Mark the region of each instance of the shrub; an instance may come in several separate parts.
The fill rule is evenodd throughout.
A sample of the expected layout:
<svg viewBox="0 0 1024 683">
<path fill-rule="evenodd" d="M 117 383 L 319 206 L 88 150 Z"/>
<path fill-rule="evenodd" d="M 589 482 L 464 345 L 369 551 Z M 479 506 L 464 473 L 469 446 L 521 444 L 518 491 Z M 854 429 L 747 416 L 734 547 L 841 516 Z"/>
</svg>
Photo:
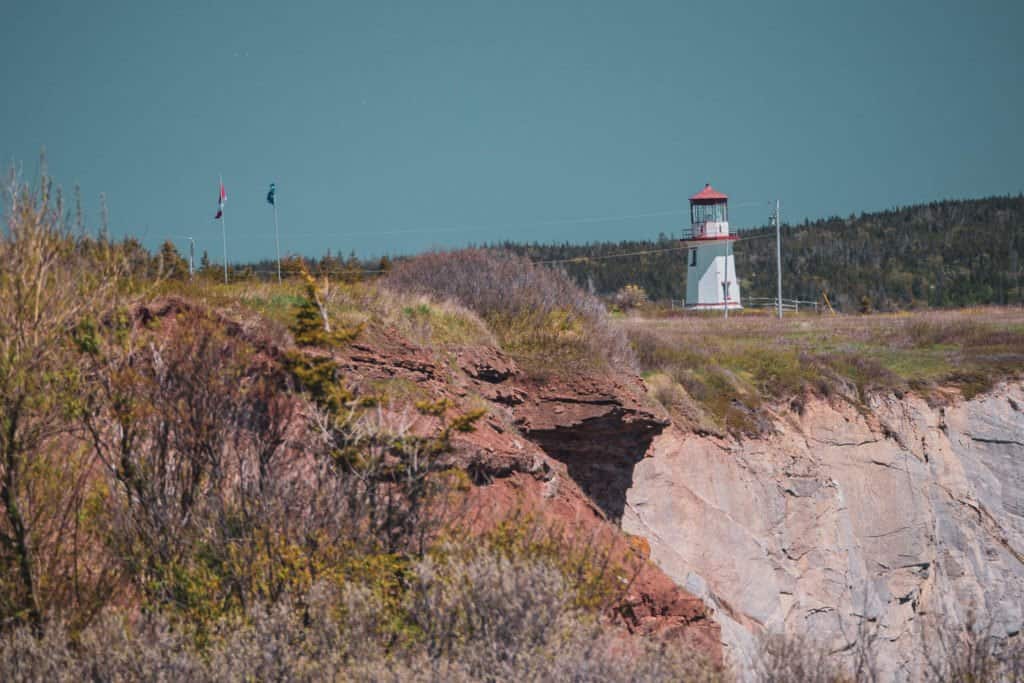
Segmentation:
<svg viewBox="0 0 1024 683">
<path fill-rule="evenodd" d="M 423 634 L 422 644 L 432 658 L 447 658 L 461 662 L 473 677 L 505 668 L 511 673 L 521 666 L 521 660 L 529 657 L 549 643 L 567 638 L 573 627 L 577 627 L 580 614 L 573 606 L 565 577 L 556 569 L 545 563 L 514 560 L 504 556 L 487 554 L 464 560 L 452 558 L 441 564 L 426 560 L 417 567 L 417 582 L 410 594 L 410 617 Z"/>
<path fill-rule="evenodd" d="M 477 546 L 487 553 L 492 553 L 514 562 L 542 563 L 557 569 L 567 580 L 567 597 L 575 608 L 587 612 L 599 612 L 611 610 L 621 598 L 632 579 L 638 566 L 624 566 L 614 560 L 611 546 L 595 538 L 578 539 L 571 536 L 562 528 L 542 523 L 528 514 L 518 513 L 511 515 L 481 537 Z"/>
<path fill-rule="evenodd" d="M 410 557 L 421 553 L 443 516 L 452 479 L 443 475 L 450 465 L 443 457 L 454 431 L 470 431 L 483 412 L 449 415 L 448 404 L 425 406 L 441 419 L 435 434 L 411 435 L 414 416 L 381 412 L 311 397 L 319 406 L 290 393 L 286 372 L 260 366 L 253 346 L 226 331 L 218 320 L 201 310 L 190 310 L 147 327 L 106 328 L 90 358 L 90 378 L 96 388 L 80 415 L 90 444 L 111 479 L 104 506 L 110 555 L 121 560 L 124 571 L 147 605 L 187 620 L 202 639 L 210 638 L 210 624 L 220 615 L 235 614 L 253 604 L 307 591 L 318 577 L 341 581 L 372 574 L 375 586 L 398 583 Z"/>
<path fill-rule="evenodd" d="M 655 400 L 668 410 L 688 404 L 688 396 L 682 387 L 669 376 L 658 371 L 646 379 L 648 391 Z"/>
<path fill-rule="evenodd" d="M 455 681 L 564 681 L 653 682 L 666 680 L 721 681 L 721 674 L 685 647 L 643 640 L 611 632 L 569 608 L 560 591 L 565 581 L 547 566 L 483 556 L 442 566 L 428 562 L 417 566 L 406 608 L 421 636 L 396 643 L 380 625 L 381 602 L 358 584 L 337 588 L 321 584 L 299 597 L 252 605 L 243 619 L 221 618 L 205 649 L 198 649 L 160 614 L 148 614 L 131 621 L 113 613 L 90 625 L 75 640 L 58 624 L 50 624 L 38 638 L 24 627 L 0 636 L 0 679 L 13 682 L 98 680 L 103 681 L 155 680 L 228 681 L 250 680 Z"/>
<path fill-rule="evenodd" d="M 1024 683 L 1024 644 L 1018 632 L 1011 639 L 1005 636 L 992 615 L 982 617 L 969 610 L 963 620 L 938 615 L 926 620 L 921 631 L 921 646 L 925 661 L 924 680 L 959 683 L 994 682 Z"/>
<path fill-rule="evenodd" d="M 832 656 L 824 644 L 808 636 L 776 634 L 765 634 L 760 640 L 753 664 L 753 672 L 758 683 L 837 683 L 848 680 L 855 680 L 848 676 L 843 664 Z"/>
<path fill-rule="evenodd" d="M 305 266 L 304 262 L 300 261 L 300 272 L 304 285 L 303 290 L 305 295 L 295 304 L 296 314 L 291 328 L 297 344 L 304 346 L 315 346 L 328 347 L 345 344 L 355 338 L 361 331 L 361 326 L 346 328 L 332 327 L 326 301 L 331 295 L 330 282 L 325 275 L 323 286 L 319 286 Z"/>
<path fill-rule="evenodd" d="M 627 284 L 616 292 L 613 298 L 613 303 L 623 310 L 627 310 L 642 306 L 648 303 L 648 296 L 644 289 L 638 285 L 634 284 Z"/>
<path fill-rule="evenodd" d="M 534 369 L 549 370 L 562 366 L 580 367 L 588 364 L 600 366 L 633 365 L 633 356 L 624 335 L 612 325 L 601 301 L 578 287 L 562 272 L 536 264 L 524 257 L 482 249 L 470 249 L 461 251 L 428 253 L 396 264 L 385 280 L 386 286 L 402 291 L 426 294 L 442 299 L 451 299 L 481 316 L 489 325 L 505 348 Z"/>
<path fill-rule="evenodd" d="M 92 598 L 81 600 L 93 588 L 101 593 L 105 588 L 96 564 L 85 560 L 80 548 L 89 544 L 80 532 L 78 509 L 88 494 L 90 459 L 75 447 L 69 415 L 80 409 L 84 387 L 78 354 L 89 347 L 95 321 L 113 308 L 124 273 L 118 257 L 108 244 L 72 234 L 59 191 L 44 173 L 37 187 L 29 187 L 12 171 L 4 190 L 5 225 L 0 234 L 0 578 L 0 624 L 29 622 L 38 627 L 44 615 L 54 609 L 91 609 Z M 83 579 L 73 588 L 70 576 Z"/>
</svg>

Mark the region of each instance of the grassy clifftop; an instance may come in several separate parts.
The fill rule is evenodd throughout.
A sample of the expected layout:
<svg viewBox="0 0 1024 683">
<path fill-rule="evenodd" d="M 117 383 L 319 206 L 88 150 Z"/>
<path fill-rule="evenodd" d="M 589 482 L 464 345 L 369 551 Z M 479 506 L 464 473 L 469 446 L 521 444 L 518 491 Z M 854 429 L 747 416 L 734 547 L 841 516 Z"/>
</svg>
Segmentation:
<svg viewBox="0 0 1024 683">
<path fill-rule="evenodd" d="M 860 402 L 872 391 L 914 392 L 942 401 L 948 389 L 957 389 L 967 398 L 991 388 L 998 381 L 1019 375 L 1024 368 L 1024 309 L 990 307 L 959 310 L 850 316 L 796 315 L 779 320 L 767 315 L 734 315 L 727 320 L 715 315 L 623 318 L 619 323 L 632 341 L 653 394 L 672 411 L 721 430 L 738 433 L 759 431 L 761 405 L 800 397 L 808 392 L 824 396 L 836 395 Z"/>
</svg>

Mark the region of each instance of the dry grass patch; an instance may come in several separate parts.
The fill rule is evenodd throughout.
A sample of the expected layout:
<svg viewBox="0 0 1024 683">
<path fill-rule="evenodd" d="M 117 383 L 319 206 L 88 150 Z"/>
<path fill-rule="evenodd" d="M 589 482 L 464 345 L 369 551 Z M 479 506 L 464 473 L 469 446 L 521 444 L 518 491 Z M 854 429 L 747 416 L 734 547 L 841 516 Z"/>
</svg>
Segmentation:
<svg viewBox="0 0 1024 683">
<path fill-rule="evenodd" d="M 328 315 L 333 322 L 345 328 L 366 327 L 371 335 L 375 329 L 391 329 L 407 340 L 419 345 L 432 348 L 497 343 L 487 326 L 474 312 L 452 301 L 420 294 L 409 294 L 382 287 L 379 281 L 346 282 L 321 278 L 316 279 L 317 286 L 321 289 Z M 226 284 L 198 278 L 193 281 L 165 281 L 156 286 L 155 293 L 177 295 L 212 308 L 255 312 L 265 319 L 287 327 L 294 321 L 297 308 L 304 300 L 304 283 L 297 279 L 286 280 L 282 283 L 251 281 Z"/>
<path fill-rule="evenodd" d="M 765 315 L 750 314 L 728 318 L 690 315 L 654 318 L 634 316 L 616 321 L 630 338 L 643 371 L 670 378 L 690 395 L 721 428 L 737 433 L 758 432 L 761 403 L 788 400 L 809 391 L 823 395 L 837 395 L 862 403 L 868 393 L 914 391 L 931 398 L 942 387 L 958 387 L 966 398 L 988 390 L 1001 380 L 1020 376 L 1024 365 L 1024 309 L 987 307 L 961 310 L 860 316 L 792 315 L 781 320 Z M 681 403 L 660 378 L 656 394 L 670 410 Z"/>
<path fill-rule="evenodd" d="M 578 287 L 563 272 L 533 263 L 529 259 L 510 254 L 479 249 L 468 249 L 463 251 L 429 253 L 398 263 L 384 282 L 389 289 L 415 294 L 426 294 L 436 299 L 449 299 L 475 312 L 485 321 L 503 348 L 515 357 L 528 372 L 541 374 L 632 366 L 633 360 L 629 344 L 620 330 L 613 325 L 601 301 Z"/>
</svg>

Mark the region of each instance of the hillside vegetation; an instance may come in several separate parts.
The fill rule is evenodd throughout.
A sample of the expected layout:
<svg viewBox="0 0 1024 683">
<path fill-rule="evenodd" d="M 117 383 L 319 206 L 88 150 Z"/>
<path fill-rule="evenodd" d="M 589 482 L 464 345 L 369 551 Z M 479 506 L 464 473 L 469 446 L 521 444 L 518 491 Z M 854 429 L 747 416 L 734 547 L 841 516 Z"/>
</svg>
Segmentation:
<svg viewBox="0 0 1024 683">
<path fill-rule="evenodd" d="M 470 249 L 454 252 L 437 252 L 398 262 L 385 279 L 385 287 L 413 293 L 426 294 L 438 299 L 455 301 L 479 314 L 497 335 L 501 346 L 529 368 L 545 371 L 601 370 L 616 366 L 630 368 L 633 361 L 632 353 L 623 335 L 610 324 L 608 313 L 598 298 L 581 290 L 563 272 L 535 264 L 523 257 L 478 249 Z"/>
<path fill-rule="evenodd" d="M 990 304 L 1024 304 L 1024 196 L 938 202 L 842 218 L 837 217 L 782 227 L 784 297 L 820 301 L 824 291 L 836 307 L 853 313 L 864 307 L 882 311 L 920 307 L 959 307 Z M 655 241 L 630 241 L 576 245 L 505 244 L 501 246 L 536 260 L 580 259 L 560 265 L 576 282 L 601 294 L 611 294 L 630 284 L 639 284 L 652 299 L 682 299 L 685 292 L 686 263 L 682 251 L 600 260 L 587 259 L 621 253 L 678 247 L 674 233 Z M 735 258 L 744 297 L 774 297 L 776 293 L 775 241 L 772 227 L 742 232 L 743 241 L 736 243 Z"/>
<path fill-rule="evenodd" d="M 556 357 L 587 354 L 607 364 L 612 355 L 587 341 L 592 332 L 629 349 L 595 300 L 546 271 L 535 273 L 530 287 L 476 313 L 454 301 L 395 286 L 315 277 L 302 267 L 285 285 L 246 282 L 225 286 L 201 277 L 191 282 L 172 248 L 150 256 L 133 240 L 115 242 L 75 228 L 49 179 L 32 188 L 12 176 L 0 246 L 0 680 L 68 680 L 576 680 L 649 681 L 720 675 L 686 648 L 669 649 L 612 627 L 616 606 L 637 569 L 597 542 L 570 536 L 524 512 L 469 534 L 467 498 L 472 482 L 453 457 L 455 439 L 473 432 L 488 410 L 477 396 L 461 403 L 400 382 L 356 386 L 340 353 L 355 344 L 423 347 L 444 370 L 455 347 L 504 343 L 528 360 L 547 342 Z M 477 262 L 476 277 L 494 290 L 500 261 Z M 548 304 L 537 320 L 523 301 L 534 286 Z"/>
<path fill-rule="evenodd" d="M 988 309 L 921 316 L 796 317 L 780 322 L 760 316 L 611 317 L 599 299 L 562 273 L 505 253 L 477 249 L 402 260 L 385 277 L 362 281 L 354 267 L 337 277 L 292 261 L 284 284 L 244 280 L 224 286 L 210 267 L 193 279 L 171 244 L 150 255 L 133 238 L 116 242 L 74 224 L 48 178 L 32 188 L 12 176 L 0 249 L 0 680 L 605 680 L 609 681 L 720 680 L 725 674 L 677 640 L 670 645 L 620 629 L 632 616 L 622 597 L 647 561 L 642 551 L 623 553 L 539 521 L 527 510 L 475 528 L 470 493 L 490 480 L 456 458 L 456 444 L 485 425 L 521 445 L 516 425 L 499 421 L 471 382 L 455 386 L 459 353 L 476 346 L 513 361 L 536 388 L 553 376 L 570 389 L 572 378 L 643 369 L 653 394 L 682 424 L 742 436 L 760 431 L 766 410 L 787 401 L 795 411 L 809 391 L 862 404 L 872 391 L 918 391 L 945 401 L 950 387 L 971 395 L 1024 368 L 1024 321 L 1016 310 Z M 402 357 L 370 382 L 355 381 L 354 361 L 386 365 L 388 352 Z M 492 400 L 522 401 L 515 391 Z M 495 468 L 509 477 L 508 459 Z"/>
</svg>

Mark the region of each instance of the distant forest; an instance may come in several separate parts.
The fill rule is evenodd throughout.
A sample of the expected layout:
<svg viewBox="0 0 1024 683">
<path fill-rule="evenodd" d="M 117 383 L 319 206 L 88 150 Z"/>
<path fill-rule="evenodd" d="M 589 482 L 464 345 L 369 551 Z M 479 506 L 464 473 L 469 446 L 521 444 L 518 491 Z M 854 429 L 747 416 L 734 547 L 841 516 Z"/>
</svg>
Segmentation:
<svg viewBox="0 0 1024 683">
<path fill-rule="evenodd" d="M 783 225 L 783 297 L 821 302 L 825 293 L 835 308 L 849 312 L 865 309 L 884 311 L 924 307 L 960 307 L 981 304 L 1024 304 L 1024 195 L 970 200 L 951 200 L 841 218 L 834 217 L 796 225 Z M 503 243 L 488 245 L 527 256 L 562 268 L 583 287 L 601 295 L 610 295 L 631 284 L 641 286 L 652 301 L 682 300 L 685 292 L 686 254 L 675 235 L 661 235 L 658 240 L 575 244 Z M 741 240 L 735 243 L 736 266 L 744 299 L 776 296 L 775 229 L 767 226 L 740 232 Z M 312 268 L 334 273 L 373 274 L 390 269 L 389 259 L 369 260 L 329 253 L 317 260 L 307 260 Z M 276 266 L 270 260 L 239 268 L 268 278 Z M 643 251 L 657 252 L 618 258 L 600 258 Z M 220 270 L 207 266 L 215 276 Z"/>
<path fill-rule="evenodd" d="M 1024 195 L 973 200 L 944 201 L 843 218 L 836 217 L 783 227 L 783 297 L 819 301 L 826 292 L 834 307 L 852 312 L 866 305 L 877 311 L 920 307 L 958 307 L 979 304 L 1024 304 L 1024 262 Z M 653 300 L 682 299 L 685 291 L 686 262 L 684 250 L 559 264 L 578 282 L 602 295 L 615 292 L 628 284 L 640 285 Z M 774 228 L 764 227 L 741 232 L 743 239 L 735 244 L 736 265 L 744 297 L 775 297 L 776 281 Z M 583 259 L 621 253 L 679 247 L 676 237 L 663 235 L 656 241 L 631 241 L 582 244 L 536 244 L 506 243 L 495 245 L 540 261 Z"/>
</svg>

